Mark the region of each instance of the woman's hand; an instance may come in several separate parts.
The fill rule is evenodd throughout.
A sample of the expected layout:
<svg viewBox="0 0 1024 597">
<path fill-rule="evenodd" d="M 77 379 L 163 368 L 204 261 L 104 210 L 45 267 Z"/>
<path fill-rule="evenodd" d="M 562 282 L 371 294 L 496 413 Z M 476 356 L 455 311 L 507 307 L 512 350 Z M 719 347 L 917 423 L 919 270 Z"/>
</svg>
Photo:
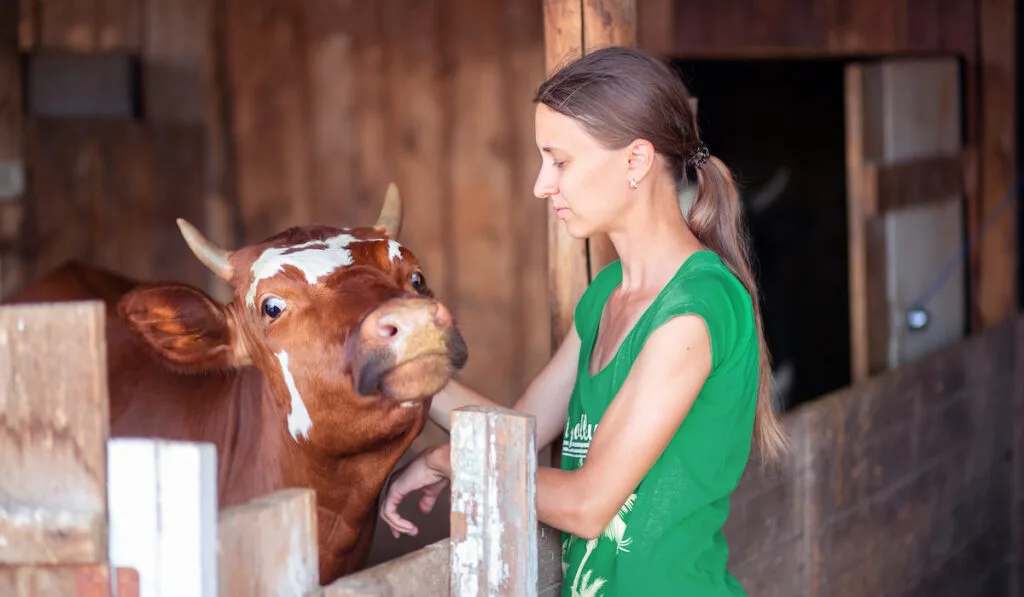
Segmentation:
<svg viewBox="0 0 1024 597">
<path fill-rule="evenodd" d="M 393 476 L 380 507 L 380 517 L 390 526 L 393 537 L 398 538 L 401 533 L 417 536 L 418 528 L 411 522 L 401 517 L 396 509 L 407 495 L 422 488 L 423 494 L 419 503 L 420 510 L 425 514 L 432 510 L 440 493 L 449 482 L 450 474 L 450 445 L 444 444 L 429 448 L 415 458 Z"/>
</svg>

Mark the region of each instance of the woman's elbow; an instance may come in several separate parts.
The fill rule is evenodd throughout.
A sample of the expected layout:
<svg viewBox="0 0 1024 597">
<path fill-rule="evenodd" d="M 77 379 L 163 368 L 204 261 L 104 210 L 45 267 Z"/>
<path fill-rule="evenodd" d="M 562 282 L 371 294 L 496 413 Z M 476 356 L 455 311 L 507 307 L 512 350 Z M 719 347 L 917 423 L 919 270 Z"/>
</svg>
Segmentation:
<svg viewBox="0 0 1024 597">
<path fill-rule="evenodd" d="M 580 505 L 574 526 L 576 528 L 569 530 L 575 535 L 586 540 L 591 540 L 596 539 L 601 536 L 610 523 L 615 512 L 608 513 L 607 509 L 587 501 Z"/>
</svg>

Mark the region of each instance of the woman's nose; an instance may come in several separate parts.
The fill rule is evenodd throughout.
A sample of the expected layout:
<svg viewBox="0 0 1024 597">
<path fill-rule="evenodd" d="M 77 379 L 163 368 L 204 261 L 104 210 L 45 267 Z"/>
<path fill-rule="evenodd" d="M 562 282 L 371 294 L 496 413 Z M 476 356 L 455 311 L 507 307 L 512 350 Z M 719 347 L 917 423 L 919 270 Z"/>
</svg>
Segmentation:
<svg viewBox="0 0 1024 597">
<path fill-rule="evenodd" d="M 534 188 L 534 193 L 537 198 L 543 199 L 551 196 L 557 194 L 557 190 L 556 177 L 546 173 L 542 170 L 537 177 Z"/>
</svg>

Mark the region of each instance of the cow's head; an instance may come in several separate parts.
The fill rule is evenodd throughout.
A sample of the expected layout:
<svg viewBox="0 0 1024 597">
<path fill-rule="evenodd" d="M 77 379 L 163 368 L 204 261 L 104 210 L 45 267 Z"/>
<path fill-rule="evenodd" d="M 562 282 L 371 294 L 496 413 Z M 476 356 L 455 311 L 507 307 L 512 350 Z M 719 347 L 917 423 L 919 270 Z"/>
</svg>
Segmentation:
<svg viewBox="0 0 1024 597">
<path fill-rule="evenodd" d="M 151 285 L 134 290 L 121 301 L 118 309 L 127 322 L 171 366 L 182 371 L 197 372 L 254 366 L 262 372 L 295 440 L 335 453 L 356 450 L 381 428 L 382 417 L 397 420 L 407 417 L 408 409 L 421 408 L 466 361 L 467 349 L 447 309 L 434 299 L 416 256 L 396 241 L 403 211 L 397 189 L 391 185 L 376 225 L 367 228 L 293 227 L 258 244 L 231 251 L 216 247 L 185 220 L 178 220 L 184 238 L 198 259 L 233 288 L 234 301 L 222 306 L 200 290 L 184 285 Z"/>
</svg>

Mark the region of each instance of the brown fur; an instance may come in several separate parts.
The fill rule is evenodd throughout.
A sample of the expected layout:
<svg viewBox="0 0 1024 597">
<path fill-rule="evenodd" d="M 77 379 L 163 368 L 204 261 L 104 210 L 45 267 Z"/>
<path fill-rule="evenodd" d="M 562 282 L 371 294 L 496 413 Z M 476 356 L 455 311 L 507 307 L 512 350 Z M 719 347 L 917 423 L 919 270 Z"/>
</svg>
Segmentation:
<svg viewBox="0 0 1024 597">
<path fill-rule="evenodd" d="M 232 506 L 285 487 L 311 487 L 317 491 L 321 584 L 364 567 L 376 522 L 377 501 L 388 474 L 425 424 L 432 396 L 465 361 L 465 347 L 448 313 L 431 298 L 428 288 L 412 289 L 409 277 L 420 268 L 414 256 L 403 248 L 401 261 L 392 266 L 385 243 L 359 243 L 350 247 L 354 263 L 309 286 L 302 274 L 291 267 L 262 282 L 259 288 L 287 301 L 287 310 L 273 322 L 262 315 L 259 298 L 253 311 L 244 300 L 252 279 L 250 265 L 266 247 L 296 244 L 342 232 L 335 228 L 311 227 L 289 230 L 261 244 L 231 253 L 235 301 L 224 307 L 197 289 L 175 283 L 141 284 L 112 273 L 69 263 L 8 299 L 9 303 L 94 299 L 106 303 L 112 436 L 152 437 L 213 443 L 218 449 L 218 506 Z M 286 421 L 291 401 L 275 351 L 288 350 L 290 370 L 314 425 L 299 443 L 291 435 Z M 372 328 L 384 307 L 409 321 L 414 333 L 401 352 L 380 343 Z M 360 366 L 371 364 L 381 383 L 371 395 L 360 396 L 353 387 L 352 355 L 360 355 Z M 419 405 L 401 409 L 402 400 L 417 400 Z M 372 229 L 361 229 L 358 234 L 380 236 Z"/>
</svg>

